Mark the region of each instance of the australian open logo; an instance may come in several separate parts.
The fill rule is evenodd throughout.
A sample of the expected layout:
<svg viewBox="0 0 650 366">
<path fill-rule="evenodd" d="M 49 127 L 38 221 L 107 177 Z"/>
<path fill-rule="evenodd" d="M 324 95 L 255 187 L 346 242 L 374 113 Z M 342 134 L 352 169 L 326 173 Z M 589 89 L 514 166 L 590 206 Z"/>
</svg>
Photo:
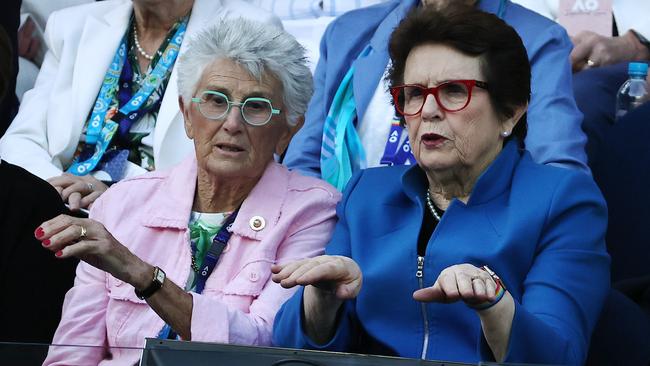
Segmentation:
<svg viewBox="0 0 650 366">
<path fill-rule="evenodd" d="M 96 115 L 92 118 L 91 123 L 91 127 L 96 128 L 98 128 L 100 126 L 101 118 L 99 115 Z"/>
<path fill-rule="evenodd" d="M 570 11 L 571 14 L 582 13 L 593 13 L 598 11 L 600 7 L 599 0 L 576 0 Z"/>
<path fill-rule="evenodd" d="M 137 96 L 131 101 L 131 105 L 135 107 L 138 107 L 142 102 L 143 97 L 141 96 Z"/>
</svg>

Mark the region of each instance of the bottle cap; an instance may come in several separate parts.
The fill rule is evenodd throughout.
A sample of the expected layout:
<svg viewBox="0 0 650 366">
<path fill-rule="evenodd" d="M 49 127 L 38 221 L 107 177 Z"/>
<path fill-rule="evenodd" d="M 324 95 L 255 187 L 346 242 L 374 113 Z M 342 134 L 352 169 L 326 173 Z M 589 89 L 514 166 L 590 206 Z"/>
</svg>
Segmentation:
<svg viewBox="0 0 650 366">
<path fill-rule="evenodd" d="M 628 66 L 628 73 L 631 77 L 632 75 L 636 76 L 647 76 L 648 72 L 648 64 L 640 62 L 630 62 Z"/>
</svg>

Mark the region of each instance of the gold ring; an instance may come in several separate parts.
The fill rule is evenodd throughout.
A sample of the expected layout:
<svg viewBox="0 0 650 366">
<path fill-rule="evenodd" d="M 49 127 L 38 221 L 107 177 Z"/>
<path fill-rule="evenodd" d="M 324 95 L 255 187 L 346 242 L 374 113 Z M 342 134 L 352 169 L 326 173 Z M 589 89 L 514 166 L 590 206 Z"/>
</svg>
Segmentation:
<svg viewBox="0 0 650 366">
<path fill-rule="evenodd" d="M 86 237 L 87 231 L 85 227 L 81 226 L 80 225 L 81 231 L 79 238 L 80 239 L 82 239 Z"/>
<path fill-rule="evenodd" d="M 587 59 L 586 63 L 588 67 L 592 67 L 596 66 L 596 62 L 592 61 L 594 60 L 588 59 Z"/>
</svg>

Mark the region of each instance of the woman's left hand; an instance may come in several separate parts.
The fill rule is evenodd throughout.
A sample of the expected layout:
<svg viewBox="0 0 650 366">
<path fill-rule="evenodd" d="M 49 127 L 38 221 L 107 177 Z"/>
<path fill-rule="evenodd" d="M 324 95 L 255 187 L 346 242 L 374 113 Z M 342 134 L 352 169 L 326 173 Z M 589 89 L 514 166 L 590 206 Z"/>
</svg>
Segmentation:
<svg viewBox="0 0 650 366">
<path fill-rule="evenodd" d="M 111 235 L 102 224 L 91 219 L 83 219 L 65 215 L 60 215 L 45 222 L 35 231 L 35 235 L 45 248 L 55 253 L 57 258 L 75 257 L 95 267 L 111 274 L 124 282 L 133 283 L 133 274 L 142 272 L 135 270 L 144 263 Z"/>
<path fill-rule="evenodd" d="M 571 38 L 574 45 L 574 47 L 570 55 L 571 62 L 574 73 L 587 68 L 611 65 L 616 63 L 638 59 L 645 60 L 643 53 L 647 52 L 639 42 L 635 35 L 629 31 L 625 34 L 617 37 L 606 37 L 590 31 L 584 31 Z"/>
<path fill-rule="evenodd" d="M 495 298 L 497 286 L 491 276 L 485 271 L 470 264 L 460 264 L 448 267 L 442 271 L 433 285 L 429 287 L 418 290 L 413 293 L 413 297 L 416 301 L 451 303 L 461 300 L 471 305 L 494 301 Z"/>
</svg>

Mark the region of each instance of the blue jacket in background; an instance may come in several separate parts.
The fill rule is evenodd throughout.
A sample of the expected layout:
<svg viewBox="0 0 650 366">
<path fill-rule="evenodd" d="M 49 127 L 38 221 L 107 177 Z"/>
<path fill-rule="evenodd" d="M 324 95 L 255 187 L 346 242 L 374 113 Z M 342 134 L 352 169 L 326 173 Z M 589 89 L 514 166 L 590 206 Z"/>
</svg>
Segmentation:
<svg viewBox="0 0 650 366">
<path fill-rule="evenodd" d="M 332 21 L 321 40 L 320 57 L 314 75 L 315 91 L 307 110 L 305 124 L 292 140 L 284 160 L 286 166 L 320 178 L 320 153 L 324 123 L 334 96 L 345 74 L 351 65 L 355 65 L 353 88 L 357 110 L 357 121 L 361 121 L 371 99 L 384 73 L 389 60 L 388 43 L 392 31 L 413 7 L 419 4 L 419 0 L 395 0 L 349 12 Z M 520 6 L 504 0 L 503 20 L 518 31 L 526 48 L 532 68 L 532 97 L 528 112 L 528 136 L 525 143 L 533 158 L 538 163 L 573 168 L 589 172 L 585 151 L 586 138 L 581 129 L 582 115 L 576 106 L 573 94 L 571 69 L 569 59 L 572 44 L 564 29 L 556 23 Z M 485 11 L 497 14 L 501 5 L 501 0 L 480 0 L 478 6 Z M 356 60 L 358 55 L 370 43 L 372 50 L 371 55 Z"/>
<path fill-rule="evenodd" d="M 606 205 L 592 178 L 581 172 L 535 164 L 528 153 L 519 151 L 512 140 L 478 180 L 467 204 L 453 199 L 429 241 L 425 255 L 424 286 L 431 286 L 443 269 L 455 264 L 468 263 L 478 266 L 487 265 L 498 274 L 513 297 L 516 305 L 506 362 L 582 365 L 585 359 L 591 334 L 609 288 L 609 260 L 604 241 L 607 219 Z M 356 299 L 345 302 L 333 341 L 321 347 L 314 344 L 304 335 L 301 317 L 302 289 L 283 305 L 275 320 L 273 343 L 278 346 L 339 351 L 374 352 L 417 358 L 470 362 L 494 359 L 483 337 L 479 318 L 475 311 L 460 302 L 450 304 L 432 303 L 426 305 L 426 330 L 422 305 L 411 297 L 419 287 L 417 276 L 417 243 L 424 213 L 427 180 L 419 166 L 397 167 L 365 169 L 352 178 L 338 207 L 339 222 L 325 253 L 351 257 L 358 263 L 364 276 L 362 289 Z M 425 334 L 428 334 L 428 344 L 423 353 Z"/>
</svg>

